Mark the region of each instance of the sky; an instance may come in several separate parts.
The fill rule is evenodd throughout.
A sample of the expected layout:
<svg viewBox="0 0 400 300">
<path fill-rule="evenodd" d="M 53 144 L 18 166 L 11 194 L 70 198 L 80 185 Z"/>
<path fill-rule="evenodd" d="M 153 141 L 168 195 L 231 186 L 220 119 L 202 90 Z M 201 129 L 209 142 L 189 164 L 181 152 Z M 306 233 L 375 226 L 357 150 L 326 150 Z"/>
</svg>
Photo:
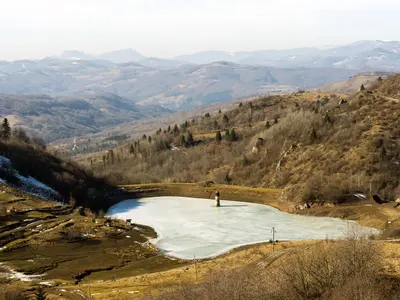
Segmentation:
<svg viewBox="0 0 400 300">
<path fill-rule="evenodd" d="M 59 54 L 65 50 L 79 50 L 93 54 L 128 48 L 133 48 L 144 55 L 165 58 L 207 50 L 221 50 L 230 52 L 275 49 L 283 49 L 310 46 L 323 46 L 343 44 L 361 40 L 400 40 L 400 0 L 337 0 L 333 1 L 319 0 L 80 0 L 0 0 L 0 59 L 11 60 L 27 58 L 39 58 Z"/>
</svg>

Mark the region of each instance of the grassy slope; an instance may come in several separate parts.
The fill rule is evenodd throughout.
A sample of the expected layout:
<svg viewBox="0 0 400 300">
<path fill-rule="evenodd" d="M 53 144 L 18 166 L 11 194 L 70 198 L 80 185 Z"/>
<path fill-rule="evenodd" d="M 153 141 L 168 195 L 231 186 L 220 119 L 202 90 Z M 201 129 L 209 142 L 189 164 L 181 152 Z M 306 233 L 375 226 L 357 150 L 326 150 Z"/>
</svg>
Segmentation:
<svg viewBox="0 0 400 300">
<path fill-rule="evenodd" d="M 159 254 L 155 248 L 147 244 L 148 238 L 154 238 L 156 234 L 152 229 L 145 226 L 135 225 L 135 227 L 126 225 L 123 221 L 113 221 L 110 227 L 104 226 L 104 219 L 81 216 L 78 212 L 71 207 L 65 206 L 27 194 L 0 183 L 0 208 L 7 210 L 13 209 L 17 212 L 0 215 L 0 263 L 4 263 L 14 270 L 30 275 L 45 274 L 39 278 L 30 282 L 11 281 L 12 285 L 0 283 L 1 292 L 16 288 L 28 290 L 42 281 L 49 282 L 53 285 L 72 284 L 78 280 L 86 280 L 93 277 L 97 280 L 111 280 L 114 275 L 118 278 L 168 269 L 186 264 L 182 261 L 169 259 Z M 66 299 L 75 299 L 76 293 L 73 288 Z M 88 270 L 93 270 L 93 274 L 88 274 L 81 279 L 80 274 L 84 274 Z"/>
</svg>

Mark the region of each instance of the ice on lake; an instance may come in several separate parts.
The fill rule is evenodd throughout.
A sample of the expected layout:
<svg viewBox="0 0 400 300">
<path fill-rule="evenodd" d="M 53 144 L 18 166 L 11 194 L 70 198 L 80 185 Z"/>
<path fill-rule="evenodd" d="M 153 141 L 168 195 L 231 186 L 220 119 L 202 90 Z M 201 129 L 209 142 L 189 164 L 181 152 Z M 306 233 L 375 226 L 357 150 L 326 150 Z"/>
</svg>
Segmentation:
<svg viewBox="0 0 400 300">
<path fill-rule="evenodd" d="M 148 225 L 157 231 L 159 237 L 151 242 L 166 255 L 183 259 L 208 258 L 222 254 L 240 246 L 269 241 L 272 237 L 272 227 L 276 227 L 276 240 L 302 240 L 335 239 L 342 238 L 351 232 L 362 232 L 366 234 L 377 234 L 379 230 L 360 226 L 356 222 L 324 217 L 301 216 L 282 212 L 275 208 L 266 205 L 232 201 L 221 201 L 221 207 L 216 208 L 210 199 L 205 199 L 178 197 L 154 197 L 150 198 L 136 199 L 123 201 L 110 208 L 107 214 L 111 217 L 121 219 L 131 219 L 133 223 Z"/>
</svg>

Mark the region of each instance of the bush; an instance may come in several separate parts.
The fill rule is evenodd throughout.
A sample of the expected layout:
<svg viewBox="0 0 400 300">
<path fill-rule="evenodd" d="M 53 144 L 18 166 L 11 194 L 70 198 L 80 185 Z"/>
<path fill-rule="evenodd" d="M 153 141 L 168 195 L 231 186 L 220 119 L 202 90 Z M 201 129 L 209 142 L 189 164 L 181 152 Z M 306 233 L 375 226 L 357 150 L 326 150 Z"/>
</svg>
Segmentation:
<svg viewBox="0 0 400 300">
<path fill-rule="evenodd" d="M 148 299 L 163 300 L 189 300 L 193 299 L 206 300 L 212 299 L 217 300 L 229 299 L 238 300 L 262 299 L 275 300 L 306 300 L 313 299 L 324 300 L 353 299 L 379 300 L 383 299 L 392 300 L 398 299 L 399 293 L 379 275 L 381 256 L 375 244 L 367 239 L 351 235 L 347 240 L 336 242 L 321 242 L 309 248 L 302 248 L 288 253 L 276 263 L 265 269 L 253 265 L 243 268 L 218 272 L 210 272 L 204 282 L 199 284 L 191 283 L 184 283 L 175 290 L 155 297 L 149 296 Z"/>
</svg>

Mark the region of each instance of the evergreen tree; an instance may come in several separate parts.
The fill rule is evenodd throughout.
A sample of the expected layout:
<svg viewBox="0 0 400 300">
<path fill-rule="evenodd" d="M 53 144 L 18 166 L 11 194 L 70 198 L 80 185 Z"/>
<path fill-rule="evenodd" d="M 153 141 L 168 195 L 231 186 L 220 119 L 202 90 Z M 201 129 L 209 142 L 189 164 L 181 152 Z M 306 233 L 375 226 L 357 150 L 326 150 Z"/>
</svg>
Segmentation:
<svg viewBox="0 0 400 300">
<path fill-rule="evenodd" d="M 44 300 L 48 299 L 47 296 L 46 292 L 44 291 L 43 287 L 38 287 L 34 294 L 36 300 Z"/>
<path fill-rule="evenodd" d="M 221 132 L 219 131 L 217 131 L 216 136 L 215 138 L 217 143 L 221 142 L 222 138 Z"/>
<path fill-rule="evenodd" d="M 267 130 L 268 129 L 270 128 L 270 124 L 269 121 L 266 121 L 266 126 L 265 124 Z"/>
<path fill-rule="evenodd" d="M 185 132 L 186 131 L 188 126 L 187 122 L 183 122 L 185 123 L 182 123 L 180 127 L 181 127 L 182 132 Z"/>
<path fill-rule="evenodd" d="M 142 138 L 143 140 L 147 139 L 147 138 L 146 134 L 143 134 Z"/>
<path fill-rule="evenodd" d="M 241 101 L 239 104 L 239 107 L 242 107 L 243 105 Z"/>
<path fill-rule="evenodd" d="M 211 118 L 210 113 L 206 113 L 205 116 L 205 118 L 210 118 L 210 116 Z"/>
<path fill-rule="evenodd" d="M 224 138 L 227 140 L 229 140 L 230 136 L 230 132 L 229 129 L 226 129 L 225 131 Z"/>
<path fill-rule="evenodd" d="M 129 153 L 134 154 L 135 153 L 135 149 L 133 145 L 131 144 L 130 146 Z"/>
<path fill-rule="evenodd" d="M 181 135 L 180 143 L 182 147 L 183 146 L 186 147 L 187 145 L 186 139 L 184 135 Z"/>
<path fill-rule="evenodd" d="M 148 136 L 148 142 L 151 143 L 152 141 L 152 137 L 150 136 Z"/>
<path fill-rule="evenodd" d="M 274 124 L 278 124 L 278 118 L 275 118 L 274 120 Z"/>
<path fill-rule="evenodd" d="M 214 122 L 214 129 L 218 129 L 219 127 L 219 125 L 216 119 Z"/>
<path fill-rule="evenodd" d="M 5 140 L 9 140 L 11 136 L 11 128 L 10 126 L 7 118 L 4 118 L 2 125 L 1 131 L 0 133 L 2 139 Z"/>
<path fill-rule="evenodd" d="M 178 127 L 176 123 L 173 130 L 173 131 L 175 135 L 178 135 L 179 133 L 180 132 Z"/>
<path fill-rule="evenodd" d="M 171 126 L 168 126 L 167 132 L 171 132 Z"/>
<path fill-rule="evenodd" d="M 194 139 L 192 134 L 193 133 L 189 132 L 188 133 L 187 141 L 189 145 L 192 145 L 194 143 Z"/>
<path fill-rule="evenodd" d="M 234 128 L 233 128 L 230 133 L 230 139 L 228 140 L 233 141 L 237 141 L 238 139 L 238 138 L 235 132 Z"/>
<path fill-rule="evenodd" d="M 220 108 L 218 112 L 220 115 L 222 112 Z"/>
<path fill-rule="evenodd" d="M 361 93 L 363 91 L 365 91 L 365 87 L 364 84 L 361 84 L 360 89 Z"/>
<path fill-rule="evenodd" d="M 226 125 L 227 124 L 229 123 L 229 119 L 225 113 L 223 117 L 223 121 Z"/>
</svg>

